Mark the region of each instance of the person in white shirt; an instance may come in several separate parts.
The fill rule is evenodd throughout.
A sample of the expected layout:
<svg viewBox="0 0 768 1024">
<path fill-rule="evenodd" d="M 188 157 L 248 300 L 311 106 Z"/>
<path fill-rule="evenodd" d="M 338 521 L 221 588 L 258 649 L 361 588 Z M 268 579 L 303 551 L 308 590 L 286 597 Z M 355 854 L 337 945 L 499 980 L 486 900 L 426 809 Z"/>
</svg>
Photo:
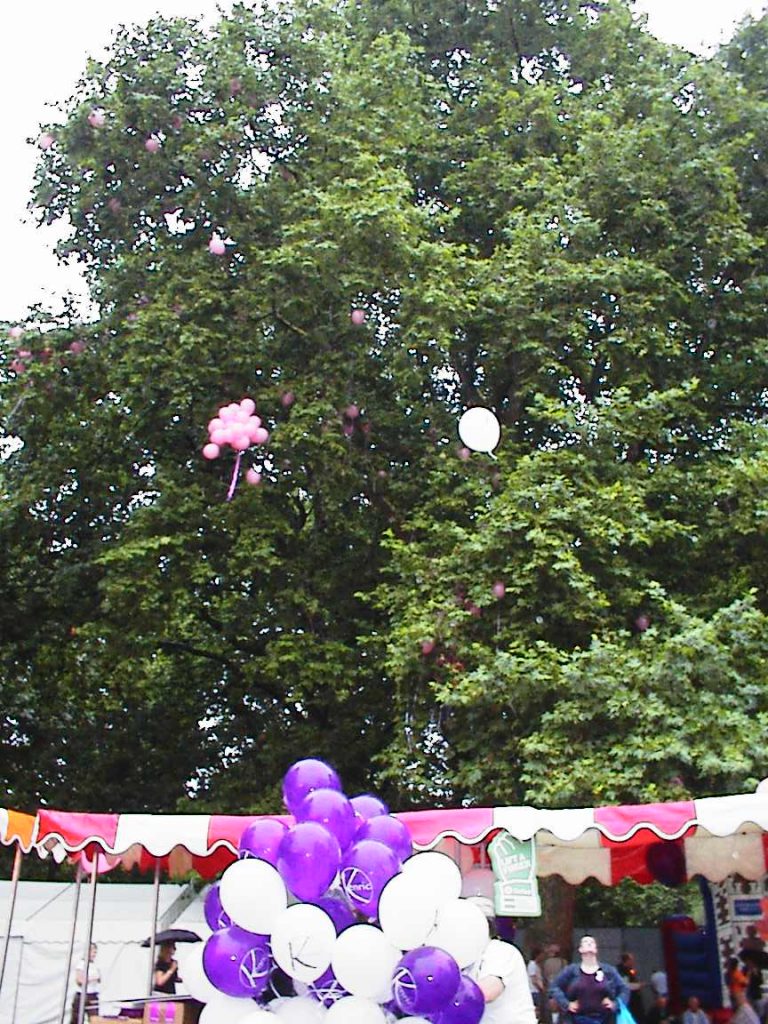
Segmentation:
<svg viewBox="0 0 768 1024">
<path fill-rule="evenodd" d="M 525 961 L 522 954 L 515 946 L 492 937 L 479 960 L 469 967 L 468 974 L 479 985 L 487 1004 L 480 1024 L 536 1024 L 536 1016 Z M 489 921 L 492 935 L 494 932 L 494 914 L 492 901 L 484 897 L 471 897 L 472 901 L 482 909 Z"/>
<path fill-rule="evenodd" d="M 669 993 L 668 988 L 668 981 L 666 972 L 662 969 L 651 973 L 649 981 L 654 994 L 658 998 L 668 998 Z"/>
<path fill-rule="evenodd" d="M 544 957 L 544 951 L 539 947 L 534 947 L 531 952 L 531 956 L 527 964 L 527 972 L 529 980 L 529 985 L 534 1006 L 538 1020 L 541 1019 L 542 1003 L 543 995 L 546 990 L 541 964 Z"/>
<path fill-rule="evenodd" d="M 91 944 L 89 952 L 89 961 L 87 967 L 87 985 L 86 981 L 86 964 L 83 958 L 75 965 L 75 975 L 76 991 L 73 999 L 71 1011 L 71 1024 L 79 1024 L 80 1004 L 83 997 L 83 989 L 85 985 L 85 1015 L 99 1015 L 99 997 L 101 981 L 101 973 L 95 962 L 97 951 L 97 944 Z"/>
<path fill-rule="evenodd" d="M 701 1007 L 699 998 L 695 996 L 690 996 L 687 1003 L 687 1007 L 682 1016 L 683 1024 L 710 1024 L 710 1020 L 709 1016 Z"/>
</svg>

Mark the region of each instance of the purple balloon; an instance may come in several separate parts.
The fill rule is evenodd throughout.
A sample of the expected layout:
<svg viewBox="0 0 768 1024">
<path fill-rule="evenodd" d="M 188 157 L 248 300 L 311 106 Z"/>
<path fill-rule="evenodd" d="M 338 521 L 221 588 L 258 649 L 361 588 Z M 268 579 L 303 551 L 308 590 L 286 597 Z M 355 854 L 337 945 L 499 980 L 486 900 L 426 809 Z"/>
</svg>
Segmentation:
<svg viewBox="0 0 768 1024">
<path fill-rule="evenodd" d="M 382 815 L 371 818 L 359 828 L 356 838 L 359 841 L 364 839 L 373 840 L 383 843 L 391 848 L 401 862 L 406 860 L 412 853 L 412 844 L 410 834 L 406 826 L 398 819 L 390 815 Z"/>
<path fill-rule="evenodd" d="M 342 851 L 348 847 L 357 829 L 357 825 L 351 803 L 342 793 L 334 789 L 325 788 L 314 790 L 304 798 L 295 812 L 296 822 L 314 821 L 322 825 L 337 838 Z"/>
<path fill-rule="evenodd" d="M 454 958 L 444 951 L 436 947 L 424 946 L 407 952 L 398 963 L 393 975 L 393 992 L 395 1001 L 401 1011 L 409 1015 L 428 1015 L 435 1014 L 445 1009 L 458 990 L 461 978 L 461 972 Z"/>
<path fill-rule="evenodd" d="M 374 919 L 378 914 L 379 898 L 384 887 L 390 879 L 400 872 L 401 866 L 399 859 L 392 849 L 383 843 L 372 840 L 360 840 L 352 845 L 343 856 L 340 875 L 341 885 L 352 907 L 357 911 Z"/>
<path fill-rule="evenodd" d="M 373 817 L 390 814 L 387 806 L 377 797 L 371 794 L 362 794 L 352 798 L 350 801 L 357 817 L 363 821 L 366 821 Z"/>
<path fill-rule="evenodd" d="M 277 819 L 265 818 L 254 821 L 244 829 L 239 842 L 239 859 L 253 858 L 262 859 L 276 867 L 279 846 L 288 828 Z"/>
<path fill-rule="evenodd" d="M 324 896 L 313 901 L 316 905 L 325 911 L 331 918 L 338 934 L 357 921 L 356 917 L 346 900 L 340 897 L 332 896 Z"/>
<path fill-rule="evenodd" d="M 308 758 L 294 763 L 285 774 L 283 781 L 283 794 L 284 804 L 293 815 L 303 799 L 311 792 L 318 789 L 325 788 L 341 791 L 342 787 L 337 773 L 326 763 L 317 759 Z"/>
<path fill-rule="evenodd" d="M 234 925 L 228 928 L 215 932 L 207 939 L 203 952 L 203 965 L 205 973 L 212 984 L 220 991 L 230 996 L 242 998 L 255 998 L 261 995 L 266 987 L 274 965 L 272 960 L 267 936 L 254 934 Z"/>
<path fill-rule="evenodd" d="M 478 1024 L 482 1017 L 485 1009 L 485 1001 L 483 993 L 479 986 L 469 977 L 462 975 L 457 991 L 444 1009 L 440 1011 L 432 1018 L 435 1024 Z"/>
<path fill-rule="evenodd" d="M 219 885 L 217 881 L 209 890 L 205 897 L 204 906 L 204 914 L 206 922 L 212 931 L 217 931 L 231 926 L 233 922 L 229 916 L 223 909 L 220 898 Z"/>
<path fill-rule="evenodd" d="M 279 848 L 277 868 L 288 889 L 302 901 L 313 902 L 323 895 L 337 874 L 341 859 L 341 851 L 336 837 L 321 825 L 314 822 L 302 822 L 287 831 Z"/>
<path fill-rule="evenodd" d="M 327 1008 L 331 1006 L 339 999 L 350 994 L 341 985 L 337 979 L 331 967 L 330 967 L 318 978 L 307 986 L 309 994 Z"/>
</svg>

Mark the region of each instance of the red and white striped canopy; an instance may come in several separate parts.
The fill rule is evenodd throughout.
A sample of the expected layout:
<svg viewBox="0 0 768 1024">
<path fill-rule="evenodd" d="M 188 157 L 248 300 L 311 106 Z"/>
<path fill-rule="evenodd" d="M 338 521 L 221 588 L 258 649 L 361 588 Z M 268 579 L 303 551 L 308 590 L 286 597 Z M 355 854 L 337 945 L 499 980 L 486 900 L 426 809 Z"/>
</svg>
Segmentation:
<svg viewBox="0 0 768 1024">
<path fill-rule="evenodd" d="M 683 852 L 688 878 L 699 875 L 716 882 L 736 873 L 747 879 L 759 879 L 768 872 L 768 792 L 667 803 L 549 810 L 525 806 L 407 812 L 395 815 L 408 826 L 416 851 L 454 846 L 479 848 L 500 829 L 521 840 L 535 839 L 538 876 L 559 875 L 572 884 L 592 877 L 609 886 L 628 876 L 643 884 L 654 880 L 647 863 L 648 847 L 663 841 L 677 844 Z M 204 877 L 214 877 L 236 858 L 240 835 L 255 816 L 104 814 L 76 813 L 41 809 L 35 818 L 33 831 L 22 844 L 15 812 L 0 812 L 0 840 L 5 843 L 19 842 L 26 851 L 33 846 L 58 854 L 92 856 L 96 850 L 120 859 L 123 866 L 151 870 L 159 859 L 163 870 L 175 877 L 194 869 Z M 293 819 L 287 816 L 275 816 L 289 825 Z"/>
</svg>

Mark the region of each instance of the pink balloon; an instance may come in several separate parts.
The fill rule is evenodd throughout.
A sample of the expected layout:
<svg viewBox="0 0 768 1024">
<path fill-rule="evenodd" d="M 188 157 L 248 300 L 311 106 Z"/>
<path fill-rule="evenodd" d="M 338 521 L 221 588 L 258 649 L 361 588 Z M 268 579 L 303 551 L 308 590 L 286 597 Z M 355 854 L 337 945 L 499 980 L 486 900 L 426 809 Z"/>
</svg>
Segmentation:
<svg viewBox="0 0 768 1024">
<path fill-rule="evenodd" d="M 204 447 L 202 451 L 203 456 L 208 460 L 212 460 L 216 458 L 220 455 L 220 446 L 214 443 L 207 443 Z"/>
<path fill-rule="evenodd" d="M 237 451 L 245 451 L 250 446 L 251 442 L 250 438 L 247 434 L 239 433 L 230 441 L 231 446 Z"/>
<path fill-rule="evenodd" d="M 230 432 L 226 427 L 222 427 L 215 430 L 210 433 L 210 441 L 215 444 L 221 446 L 229 443 L 230 439 Z"/>
<path fill-rule="evenodd" d="M 218 416 L 225 424 L 231 422 L 232 418 L 230 411 L 228 406 L 221 406 L 218 411 Z"/>
<path fill-rule="evenodd" d="M 55 141 L 54 136 L 47 132 L 40 135 L 37 141 L 37 145 L 41 150 L 46 151 L 52 147 Z"/>
<path fill-rule="evenodd" d="M 240 403 L 240 408 L 245 411 L 247 417 L 251 417 L 255 413 L 256 407 L 255 402 L 251 398 L 247 398 L 242 399 Z"/>
<path fill-rule="evenodd" d="M 359 407 L 355 404 L 351 404 L 346 407 L 345 412 L 346 417 L 353 420 L 359 417 Z"/>
<path fill-rule="evenodd" d="M 240 406 L 236 403 L 233 402 L 228 404 L 227 408 L 230 420 L 238 420 L 239 418 Z"/>
<path fill-rule="evenodd" d="M 493 594 L 496 598 L 500 600 L 505 596 L 506 590 L 505 585 L 503 581 L 497 580 L 493 585 L 492 590 Z"/>
<path fill-rule="evenodd" d="M 258 417 L 251 417 L 247 424 L 248 435 L 252 443 L 263 443 L 259 441 L 262 429 L 261 422 Z"/>
<path fill-rule="evenodd" d="M 218 256 L 224 255 L 226 252 L 226 245 L 222 238 L 215 233 L 211 238 L 208 244 L 208 249 L 211 254 Z"/>
<path fill-rule="evenodd" d="M 241 424 L 247 424 L 250 418 L 249 413 L 243 408 L 239 405 L 235 419 Z"/>
<path fill-rule="evenodd" d="M 257 427 L 253 432 L 253 443 L 258 444 L 265 444 L 269 439 L 269 433 L 264 427 Z"/>
<path fill-rule="evenodd" d="M 105 114 L 103 110 L 97 109 L 93 109 L 89 114 L 87 119 L 90 126 L 94 128 L 101 128 L 105 123 Z"/>
<path fill-rule="evenodd" d="M 13 359 L 10 364 L 10 369 L 14 372 L 18 374 L 23 373 L 26 369 L 26 364 L 22 360 L 18 359 Z"/>
<path fill-rule="evenodd" d="M 359 326 L 363 324 L 365 320 L 365 312 L 360 309 L 356 309 L 351 312 L 350 317 L 351 321 L 354 325 Z"/>
<path fill-rule="evenodd" d="M 281 403 L 284 408 L 288 408 L 294 403 L 295 399 L 294 393 L 290 391 L 282 393 L 281 399 Z"/>
<path fill-rule="evenodd" d="M 24 333 L 24 329 L 22 327 L 17 325 L 18 326 L 11 327 L 8 332 L 8 336 L 13 340 L 18 340 L 22 337 Z"/>
<path fill-rule="evenodd" d="M 261 483 L 262 477 L 260 473 L 254 469 L 250 468 L 246 472 L 245 476 L 247 483 L 253 486 L 257 486 Z"/>
<path fill-rule="evenodd" d="M 208 426 L 208 430 L 211 434 L 213 431 L 221 429 L 224 425 L 223 420 L 219 417 L 214 417 L 209 421 Z"/>
<path fill-rule="evenodd" d="M 86 347 L 86 343 L 81 340 L 76 340 L 71 342 L 69 346 L 69 351 L 75 354 L 80 354 L 84 351 Z"/>
<path fill-rule="evenodd" d="M 115 214 L 119 213 L 122 207 L 120 200 L 115 197 L 111 197 L 107 203 L 108 208 L 111 213 Z"/>
<path fill-rule="evenodd" d="M 152 153 L 158 152 L 162 144 L 160 139 L 153 135 L 145 140 L 144 147 L 147 152 Z"/>
</svg>

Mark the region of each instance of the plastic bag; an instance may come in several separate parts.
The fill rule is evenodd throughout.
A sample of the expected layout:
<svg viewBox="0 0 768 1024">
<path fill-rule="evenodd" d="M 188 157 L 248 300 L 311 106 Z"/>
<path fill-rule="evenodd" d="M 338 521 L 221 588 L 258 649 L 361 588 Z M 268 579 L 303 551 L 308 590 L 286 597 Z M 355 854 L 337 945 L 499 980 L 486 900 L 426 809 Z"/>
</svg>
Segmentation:
<svg viewBox="0 0 768 1024">
<path fill-rule="evenodd" d="M 620 999 L 617 1000 L 616 1020 L 616 1024 L 636 1024 L 635 1019 L 625 1003 Z"/>
</svg>

